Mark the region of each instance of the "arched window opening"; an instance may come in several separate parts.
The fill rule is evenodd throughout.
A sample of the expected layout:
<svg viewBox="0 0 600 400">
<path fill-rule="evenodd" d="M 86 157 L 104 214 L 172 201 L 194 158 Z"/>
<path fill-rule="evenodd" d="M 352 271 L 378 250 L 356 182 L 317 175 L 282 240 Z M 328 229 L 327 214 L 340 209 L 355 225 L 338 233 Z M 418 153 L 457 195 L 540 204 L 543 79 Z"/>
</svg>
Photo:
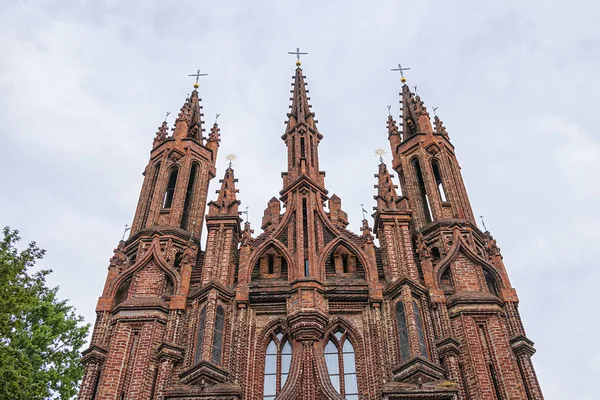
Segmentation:
<svg viewBox="0 0 600 400">
<path fill-rule="evenodd" d="M 332 276 L 350 274 L 356 274 L 362 277 L 365 273 L 364 267 L 359 257 L 350 250 L 345 245 L 341 244 L 337 246 L 325 260 L 325 270 L 326 276 Z"/>
<path fill-rule="evenodd" d="M 205 327 L 206 311 L 206 307 L 203 307 L 200 313 L 198 325 L 195 356 L 194 363 L 198 363 L 202 357 L 202 353 L 204 334 Z"/>
<path fill-rule="evenodd" d="M 428 354 L 427 349 L 424 329 L 420 309 L 416 301 L 413 300 L 412 304 L 415 317 L 415 325 L 416 325 L 419 348 L 420 355 L 425 358 L 428 358 Z"/>
<path fill-rule="evenodd" d="M 446 295 L 450 295 L 454 293 L 455 291 L 455 287 L 450 266 L 448 266 L 443 272 L 441 276 L 440 282 L 440 286 Z"/>
<path fill-rule="evenodd" d="M 301 158 L 305 158 L 306 154 L 305 153 L 305 140 L 302 136 L 300 139 L 300 146 L 301 154 Z"/>
<path fill-rule="evenodd" d="M 263 399 L 268 400 L 273 400 L 280 392 L 287 380 L 291 364 L 292 354 L 292 347 L 290 341 L 284 337 L 283 333 L 279 332 L 272 336 L 267 346 L 265 360 L 263 394 Z"/>
<path fill-rule="evenodd" d="M 212 361 L 217 364 L 221 364 L 222 352 L 223 339 L 224 327 L 224 310 L 222 306 L 218 306 L 216 310 L 215 322 L 213 338 L 212 349 Z"/>
<path fill-rule="evenodd" d="M 270 247 L 260 256 L 254 265 L 252 273 L 252 280 L 263 278 L 274 279 L 284 278 L 282 279 L 287 279 L 288 268 L 288 264 L 285 258 L 275 247 Z"/>
<path fill-rule="evenodd" d="M 415 172 L 420 192 L 421 200 L 423 206 L 423 210 L 426 222 L 427 223 L 431 222 L 432 220 L 428 196 L 427 196 L 425 183 L 419 161 L 416 157 L 412 161 L 413 168 Z"/>
<path fill-rule="evenodd" d="M 128 298 L 130 286 L 131 286 L 132 278 L 130 275 L 130 277 L 123 281 L 119 287 L 115 295 L 115 304 L 119 304 Z"/>
<path fill-rule="evenodd" d="M 349 400 L 358 400 L 358 388 L 356 372 L 355 354 L 354 347 L 348 337 L 347 333 L 337 330 L 330 338 L 324 350 L 327 369 L 332 384 L 336 391 Z"/>
<path fill-rule="evenodd" d="M 435 263 L 441 259 L 441 255 L 438 247 L 432 247 L 431 251 L 432 261 Z"/>
<path fill-rule="evenodd" d="M 164 198 L 163 204 L 163 208 L 171 208 L 175 192 L 177 180 L 178 173 L 178 169 L 176 168 L 171 171 L 169 178 L 167 187 Z"/>
<path fill-rule="evenodd" d="M 191 208 L 193 204 L 194 196 L 194 189 L 196 184 L 199 167 L 198 163 L 193 163 L 191 169 L 190 175 L 186 192 L 186 197 L 184 203 L 181 225 L 180 225 L 182 229 L 188 230 L 190 221 Z"/>
<path fill-rule="evenodd" d="M 483 270 L 483 274 L 486 282 L 487 287 L 489 292 L 494 295 L 497 296 L 499 295 L 497 287 L 494 278 L 490 272 L 484 268 Z"/>
<path fill-rule="evenodd" d="M 148 196 L 146 200 L 146 205 L 143 218 L 142 224 L 142 228 L 146 226 L 147 221 L 151 209 L 152 201 L 154 195 L 155 189 L 159 174 L 161 164 L 158 162 L 154 168 L 154 174 L 151 183 Z"/>
<path fill-rule="evenodd" d="M 400 355 L 401 361 L 407 360 L 410 356 L 409 338 L 404 305 L 400 300 L 396 306 L 396 315 L 398 327 L 399 340 L 400 350 Z"/>
<path fill-rule="evenodd" d="M 178 269 L 180 268 L 183 257 L 183 253 L 182 251 L 178 251 L 175 255 L 174 262 L 174 268 Z"/>
<path fill-rule="evenodd" d="M 311 153 L 310 156 L 311 162 L 311 166 L 314 167 L 314 162 L 315 158 L 314 153 L 313 141 L 313 137 L 311 135 L 309 139 L 310 145 L 309 149 Z"/>
<path fill-rule="evenodd" d="M 432 160 L 432 167 L 434 176 L 436 183 L 436 184 L 440 197 L 443 202 L 448 202 L 447 198 L 442 181 L 440 168 L 437 160 Z"/>
</svg>

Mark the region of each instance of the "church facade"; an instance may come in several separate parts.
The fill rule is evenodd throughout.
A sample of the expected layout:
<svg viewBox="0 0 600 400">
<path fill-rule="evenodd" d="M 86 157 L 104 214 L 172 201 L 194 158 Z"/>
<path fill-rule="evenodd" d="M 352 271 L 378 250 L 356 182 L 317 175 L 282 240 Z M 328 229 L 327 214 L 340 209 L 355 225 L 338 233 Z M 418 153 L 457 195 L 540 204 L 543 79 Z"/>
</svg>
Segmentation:
<svg viewBox="0 0 600 400">
<path fill-rule="evenodd" d="M 221 137 L 217 122 L 204 137 L 202 106 L 196 89 L 184 102 L 171 134 L 163 121 L 154 140 L 129 238 L 119 243 L 110 262 L 104 289 L 97 303 L 97 316 L 89 348 L 81 354 L 85 370 L 78 398 L 82 400 L 193 399 L 251 400 L 384 399 L 479 400 L 544 399 L 531 360 L 535 350 L 520 320 L 516 290 L 512 287 L 495 239 L 477 227 L 452 143 L 442 121 L 435 115 L 433 122 L 422 100 L 403 83 L 400 95 L 402 117 L 398 124 L 390 115 L 386 123 L 392 158 L 391 167 L 381 162 L 375 175 L 376 201 L 372 220 L 363 219 L 359 234 L 350 231 L 340 197 L 328 193 L 317 155 L 322 137 L 310 106 L 303 71 L 297 61 L 287 125 L 282 137 L 287 149 L 287 166 L 279 196 L 268 200 L 259 235 L 239 215 L 240 200 L 232 167 L 225 170 L 215 197 L 208 194 L 209 182 L 217 175 L 216 162 Z M 205 225 L 207 241 L 202 248 L 200 239 Z"/>
</svg>

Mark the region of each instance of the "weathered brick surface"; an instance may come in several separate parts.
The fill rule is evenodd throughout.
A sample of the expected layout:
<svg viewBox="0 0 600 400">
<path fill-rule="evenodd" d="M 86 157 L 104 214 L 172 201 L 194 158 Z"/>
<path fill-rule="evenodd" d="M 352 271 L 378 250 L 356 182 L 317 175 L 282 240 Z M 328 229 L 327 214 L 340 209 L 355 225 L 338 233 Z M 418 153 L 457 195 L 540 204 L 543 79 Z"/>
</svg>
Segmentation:
<svg viewBox="0 0 600 400">
<path fill-rule="evenodd" d="M 360 399 L 394 399 L 483 400 L 544 399 L 532 365 L 533 343 L 527 338 L 518 310 L 518 299 L 493 236 L 477 228 L 454 151 L 445 128 L 437 116 L 432 123 L 421 99 L 402 87 L 402 128 L 389 116 L 388 135 L 401 190 L 400 195 L 384 162 L 379 165 L 373 230 L 364 219 L 360 236 L 347 230 L 348 217 L 338 196 L 328 194 L 319 165 L 318 146 L 322 138 L 309 105 L 301 68 L 294 75 L 291 110 L 283 137 L 289 155 L 280 198 L 269 199 L 262 223 L 263 233 L 256 235 L 247 222 L 242 229 L 233 168 L 226 169 L 216 199 L 207 203 L 208 182 L 213 178 L 221 133 L 216 123 L 203 139 L 201 106 L 195 90 L 179 112 L 171 137 L 164 122 L 154 141 L 129 239 L 119 244 L 110 262 L 105 288 L 99 300 L 90 349 L 82 354 L 85 371 L 78 399 L 118 400 L 127 399 L 263 399 L 266 347 L 272 339 L 291 342 L 293 356 L 285 385 L 281 385 L 282 357 L 278 357 L 277 398 L 283 400 L 343 399 L 331 382 L 323 351 L 329 340 L 347 340 L 352 344 L 356 363 L 349 365 L 348 354 L 338 357 L 347 372 L 355 369 Z M 401 357 L 397 305 L 404 304 L 404 323 L 407 329 L 408 355 Z M 170 207 L 164 207 L 170 176 L 175 169 L 178 173 Z M 202 252 L 199 240 L 205 222 L 208 235 Z M 352 380 L 341 375 L 342 388 Z M 222 325 L 217 310 L 223 309 Z"/>
</svg>

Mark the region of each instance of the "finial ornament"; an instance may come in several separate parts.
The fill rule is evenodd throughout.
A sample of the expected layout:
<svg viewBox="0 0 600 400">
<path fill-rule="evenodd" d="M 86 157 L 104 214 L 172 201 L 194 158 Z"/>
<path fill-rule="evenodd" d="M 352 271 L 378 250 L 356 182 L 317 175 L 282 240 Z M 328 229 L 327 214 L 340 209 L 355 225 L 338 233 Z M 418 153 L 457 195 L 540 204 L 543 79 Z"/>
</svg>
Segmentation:
<svg viewBox="0 0 600 400">
<path fill-rule="evenodd" d="M 164 119 L 165 123 L 168 117 L 171 113 L 172 112 L 166 112 L 166 114 Z"/>
<path fill-rule="evenodd" d="M 484 220 L 483 216 L 480 216 L 482 223 L 483 226 L 485 231 L 487 231 L 487 230 Z"/>
<path fill-rule="evenodd" d="M 440 107 L 432 107 L 433 113 L 435 118 L 436 115 L 437 117 L 436 113 L 436 110 Z"/>
<path fill-rule="evenodd" d="M 209 74 L 203 74 L 199 71 L 201 70 L 199 68 L 196 73 L 188 75 L 188 76 L 192 77 L 196 77 L 195 84 L 194 82 L 194 87 L 196 90 L 199 86 L 199 82 L 198 84 L 199 78 L 199 77 L 203 76 L 207 76 Z"/>
<path fill-rule="evenodd" d="M 215 120 L 215 124 L 217 124 L 218 119 L 220 115 L 221 114 L 216 114 Z"/>
<path fill-rule="evenodd" d="M 245 208 L 245 211 L 239 211 L 238 214 L 240 215 L 245 214 L 246 216 L 246 221 L 248 224 L 249 220 L 249 208 L 247 205 Z"/>
<path fill-rule="evenodd" d="M 304 52 L 300 52 L 299 48 L 297 48 L 295 52 L 288 52 L 288 54 L 296 55 L 297 59 L 296 64 L 297 67 L 300 67 L 301 66 L 300 55 L 308 55 L 308 53 Z"/>
<path fill-rule="evenodd" d="M 122 239 L 122 241 L 124 241 L 125 235 L 130 229 L 131 231 L 131 226 L 130 228 L 128 224 L 125 224 L 124 226 L 125 228 L 123 232 Z"/>
<path fill-rule="evenodd" d="M 388 112 L 388 116 L 391 116 L 391 107 L 393 106 L 389 105 L 387 106 Z"/>
<path fill-rule="evenodd" d="M 408 70 L 410 70 L 410 68 L 402 68 L 401 64 L 398 64 L 398 68 L 396 69 L 391 69 L 391 71 L 399 71 L 401 75 L 401 82 L 404 83 L 406 82 L 406 79 L 403 74 L 403 71 Z"/>
<path fill-rule="evenodd" d="M 383 158 L 382 158 L 386 153 L 384 149 L 380 148 L 379 148 L 375 150 L 374 153 L 379 156 L 381 164 L 382 162 L 383 164 Z"/>
<path fill-rule="evenodd" d="M 364 208 L 364 204 L 360 204 L 363 217 L 363 220 L 366 219 L 365 215 L 368 214 L 368 210 L 367 212 Z"/>
<path fill-rule="evenodd" d="M 229 162 L 229 168 L 232 168 L 232 162 L 236 160 L 237 159 L 237 155 L 232 153 L 226 155 L 226 158 Z"/>
</svg>

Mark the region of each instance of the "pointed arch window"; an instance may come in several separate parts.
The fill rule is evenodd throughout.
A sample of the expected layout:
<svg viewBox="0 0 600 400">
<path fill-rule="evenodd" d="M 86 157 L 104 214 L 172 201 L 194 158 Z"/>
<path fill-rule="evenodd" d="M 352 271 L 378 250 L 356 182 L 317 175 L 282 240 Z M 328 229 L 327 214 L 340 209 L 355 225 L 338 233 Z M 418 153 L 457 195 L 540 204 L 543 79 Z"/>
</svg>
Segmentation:
<svg viewBox="0 0 600 400">
<path fill-rule="evenodd" d="M 194 162 L 192 165 L 186 193 L 181 223 L 181 228 L 187 230 L 189 226 L 189 221 L 194 198 L 194 190 L 197 178 L 199 167 L 198 163 Z"/>
<path fill-rule="evenodd" d="M 440 196 L 441 201 L 446 202 L 448 201 L 444 188 L 443 182 L 442 181 L 441 172 L 440 168 L 439 163 L 437 160 L 433 159 L 431 162 L 434 176 L 436 183 L 437 188 Z"/>
<path fill-rule="evenodd" d="M 485 279 L 488 290 L 492 295 L 498 296 L 498 292 L 494 277 L 492 275 L 489 271 L 484 268 L 483 270 L 483 274 Z"/>
<path fill-rule="evenodd" d="M 401 361 L 407 360 L 410 356 L 409 338 L 404 305 L 400 300 L 396 306 L 396 316 L 398 327 L 399 340 L 400 348 L 400 353 Z"/>
<path fill-rule="evenodd" d="M 197 363 L 201 360 L 204 335 L 205 326 L 206 312 L 206 306 L 204 306 L 201 311 L 199 317 L 197 336 L 196 345 L 195 357 L 194 362 Z"/>
<path fill-rule="evenodd" d="M 151 183 L 148 196 L 146 200 L 146 205 L 143 218 L 142 224 L 142 228 L 144 228 L 147 222 L 149 215 L 152 203 L 152 198 L 153 200 L 156 185 L 160 171 L 161 164 L 157 163 L 154 168 L 154 174 Z"/>
<path fill-rule="evenodd" d="M 175 192 L 176 185 L 177 181 L 178 172 L 178 168 L 174 168 L 171 172 L 169 178 L 167 188 L 165 192 L 163 203 L 163 208 L 171 208 Z"/>
<path fill-rule="evenodd" d="M 216 310 L 215 322 L 214 329 L 212 347 L 212 361 L 217 364 L 221 364 L 222 352 L 223 339 L 224 327 L 224 311 L 223 307 L 219 305 Z"/>
<path fill-rule="evenodd" d="M 334 388 L 343 396 L 348 400 L 358 400 L 358 389 L 354 348 L 346 332 L 337 330 L 330 338 L 324 349 L 325 359 L 330 379 Z"/>
<path fill-rule="evenodd" d="M 415 157 L 412 161 L 413 168 L 416 176 L 419 188 L 422 205 L 426 223 L 428 223 L 432 221 L 431 213 L 428 196 L 427 196 L 425 183 L 419 161 L 419 159 Z"/>
<path fill-rule="evenodd" d="M 419 350 L 421 357 L 428 358 L 427 346 L 426 345 L 425 333 L 421 314 L 420 309 L 416 301 L 413 300 L 412 304 L 415 317 L 415 323 L 417 331 L 417 335 L 419 346 Z"/>
<path fill-rule="evenodd" d="M 268 400 L 273 400 L 279 393 L 287 380 L 291 363 L 292 355 L 292 347 L 290 341 L 286 338 L 282 332 L 279 332 L 272 336 L 267 346 L 265 360 L 263 394 L 263 399 Z"/>
</svg>

